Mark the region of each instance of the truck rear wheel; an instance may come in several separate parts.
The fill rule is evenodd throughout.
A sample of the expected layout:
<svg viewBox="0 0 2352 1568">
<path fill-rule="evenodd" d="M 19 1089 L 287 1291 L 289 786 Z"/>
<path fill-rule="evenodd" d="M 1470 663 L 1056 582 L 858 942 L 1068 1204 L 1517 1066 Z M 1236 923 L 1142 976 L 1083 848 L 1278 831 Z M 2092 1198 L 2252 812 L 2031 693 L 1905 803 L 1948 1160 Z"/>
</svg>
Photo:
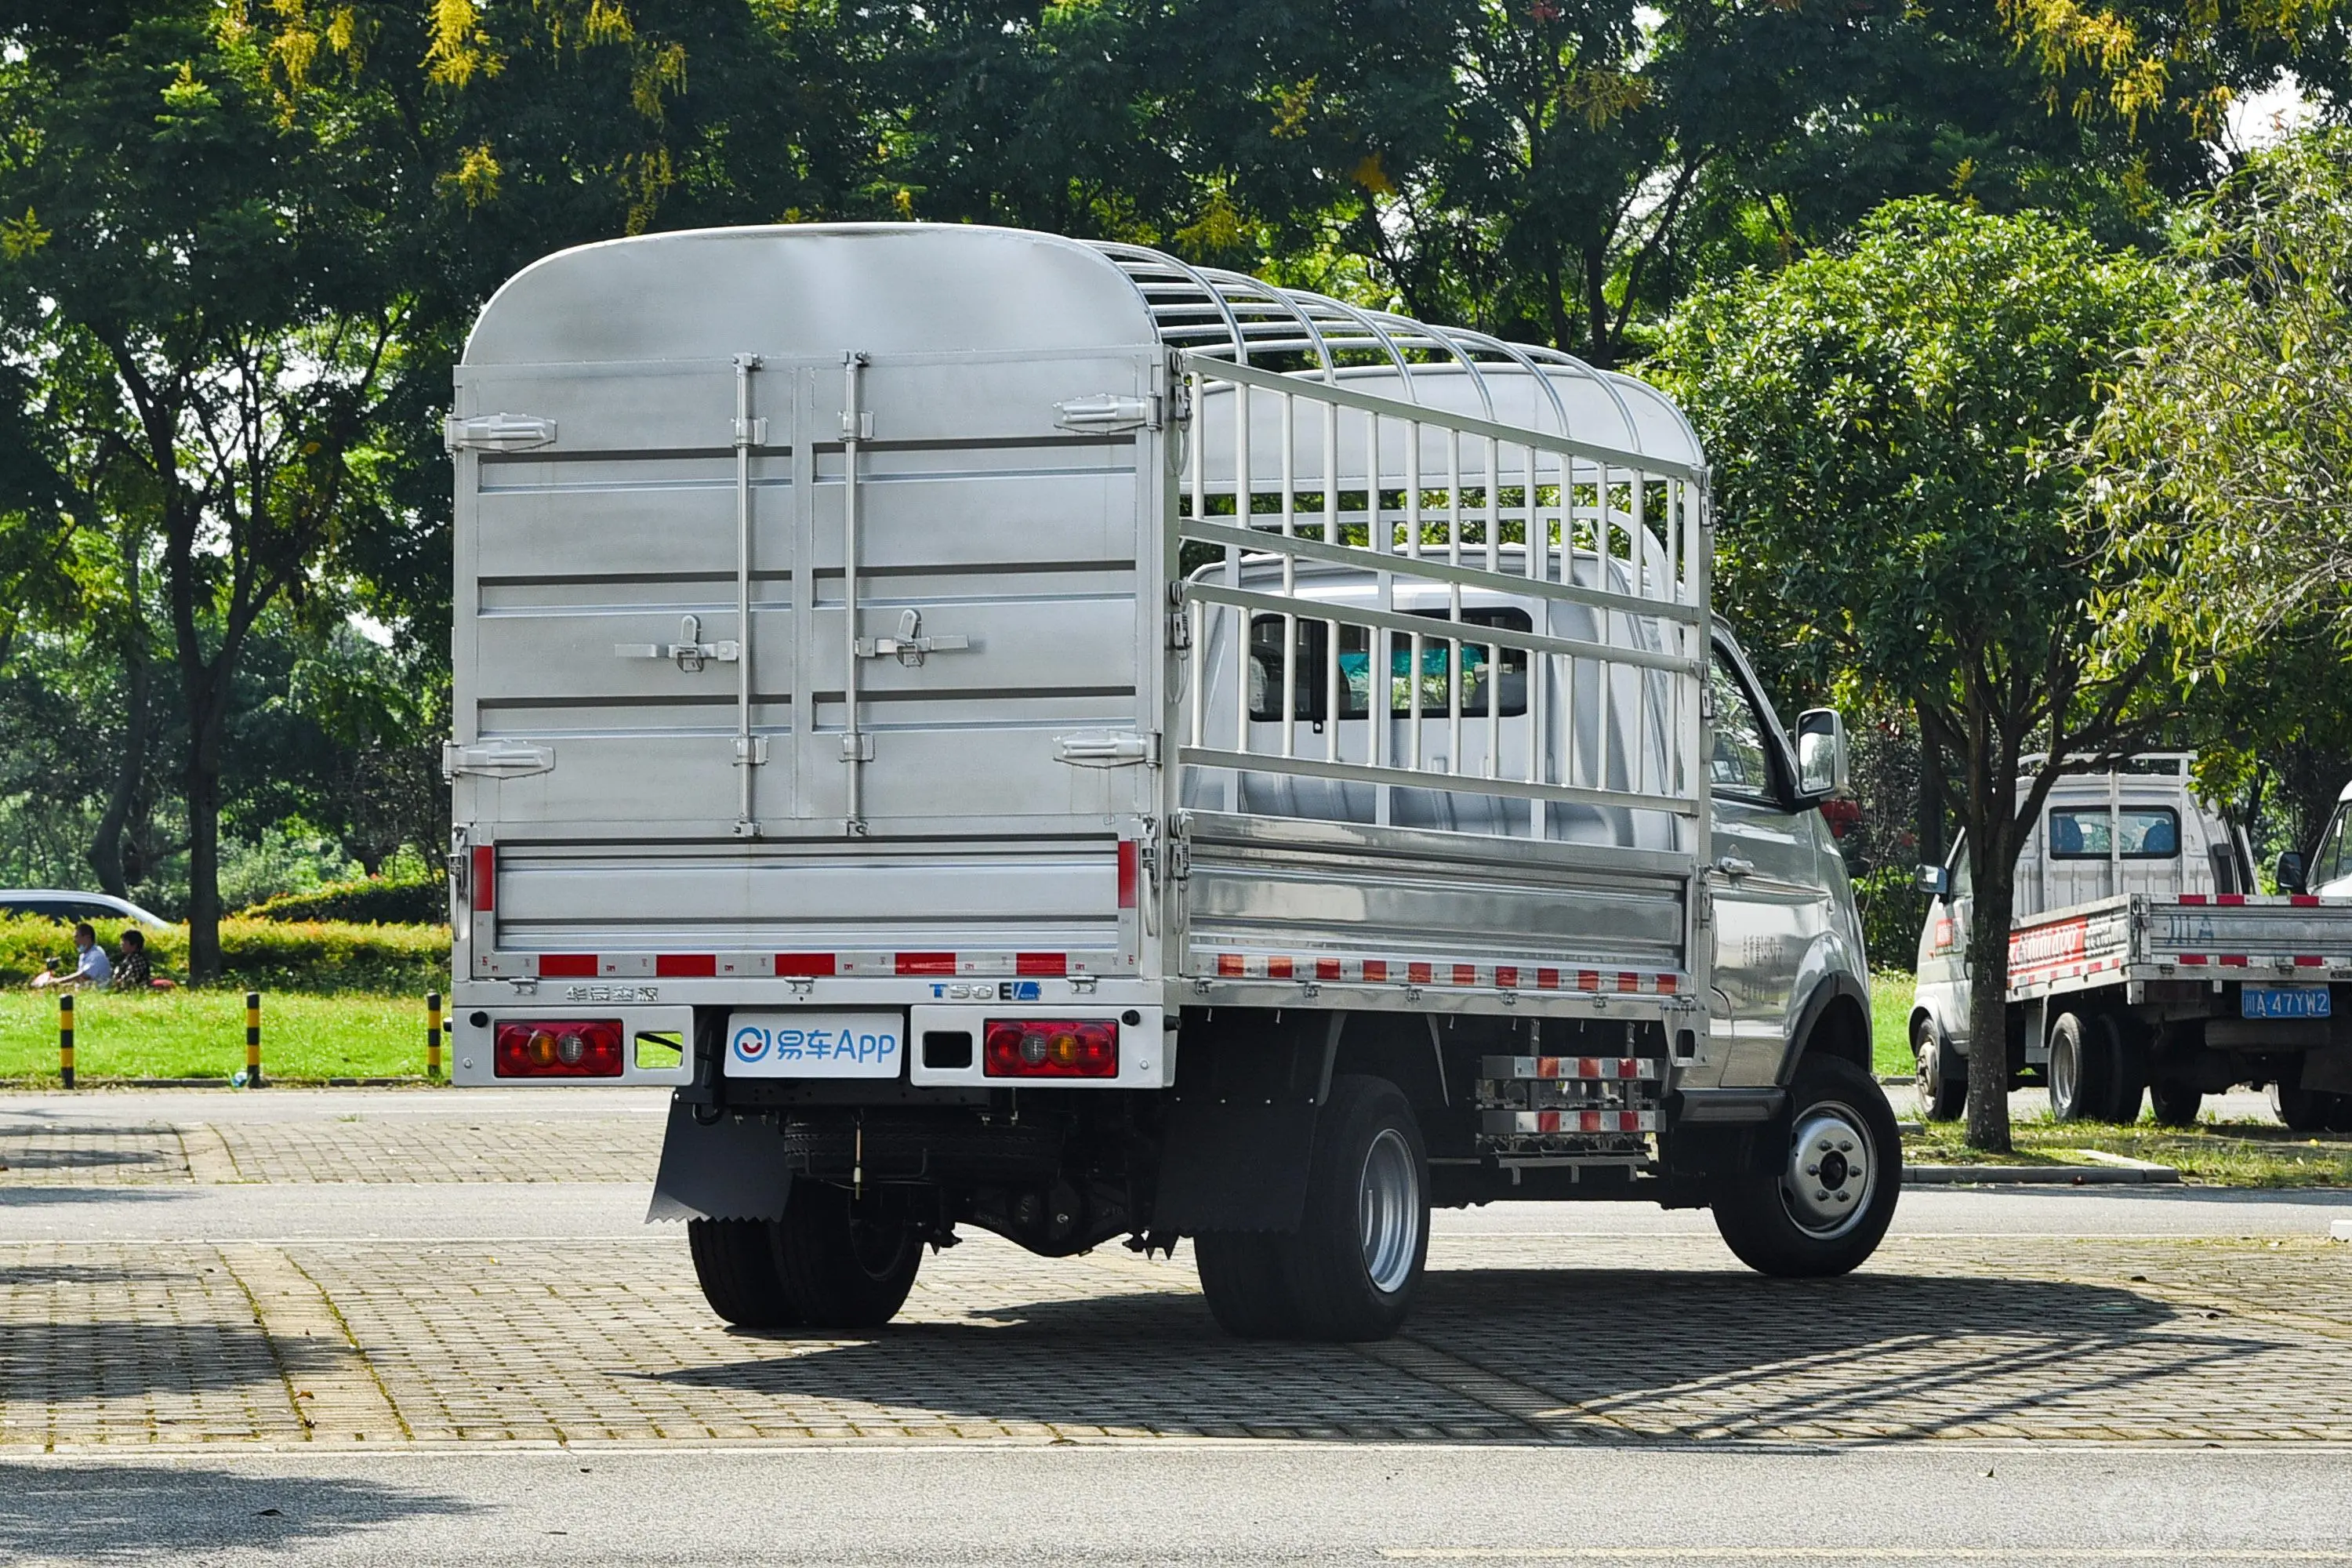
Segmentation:
<svg viewBox="0 0 2352 1568">
<path fill-rule="evenodd" d="M 777 1271 L 773 1235 L 774 1222 L 752 1219 L 692 1219 L 688 1222 L 689 1250 L 700 1287 L 710 1308 L 724 1321 L 741 1329 L 764 1330 L 793 1326 L 797 1321 Z"/>
<path fill-rule="evenodd" d="M 2270 1089 L 2270 1100 L 2273 1110 L 2288 1129 L 2299 1131 L 2315 1131 L 2326 1130 L 2342 1097 L 2273 1082 Z"/>
<path fill-rule="evenodd" d="M 1811 1055 L 1801 1060 L 1791 1088 L 1788 1148 L 1770 1176 L 1744 1174 L 1723 1183 L 1712 1203 L 1718 1231 L 1735 1254 L 1759 1272 L 1784 1278 L 1819 1278 L 1847 1273 L 1872 1255 L 1891 1221 L 1902 1182 L 1899 1137 L 1892 1110 L 1874 1077 L 1845 1060 Z"/>
<path fill-rule="evenodd" d="M 2111 1116 L 2116 1086 L 2116 1065 L 2112 1034 L 2099 1024 L 2071 1012 L 2059 1015 L 2049 1037 L 2048 1096 L 2053 1120 L 2063 1122 L 2087 1121 Z"/>
<path fill-rule="evenodd" d="M 1302 1337 L 1330 1342 L 1364 1342 L 1390 1337 L 1402 1325 L 1423 1269 L 1430 1229 L 1425 1148 L 1410 1104 L 1396 1087 L 1384 1079 L 1349 1074 L 1334 1079 L 1329 1098 L 1318 1117 L 1300 1228 L 1285 1250 L 1289 1293 Z"/>
<path fill-rule="evenodd" d="M 783 1218 L 774 1226 L 777 1268 L 786 1300 L 800 1322 L 813 1328 L 862 1329 L 880 1326 L 896 1315 L 909 1293 L 921 1260 L 922 1241 L 895 1188 L 870 1189 L 864 1201 L 855 1200 L 849 1189 L 814 1182 L 794 1182 Z"/>
<path fill-rule="evenodd" d="M 1924 1118 L 1935 1121 L 1954 1121 L 1966 1106 L 1967 1082 L 1964 1070 L 1956 1073 L 1952 1068 L 1965 1066 L 1944 1040 L 1933 1018 L 1923 1017 L 1914 1026 L 1913 1037 L 1918 1096 Z"/>
</svg>

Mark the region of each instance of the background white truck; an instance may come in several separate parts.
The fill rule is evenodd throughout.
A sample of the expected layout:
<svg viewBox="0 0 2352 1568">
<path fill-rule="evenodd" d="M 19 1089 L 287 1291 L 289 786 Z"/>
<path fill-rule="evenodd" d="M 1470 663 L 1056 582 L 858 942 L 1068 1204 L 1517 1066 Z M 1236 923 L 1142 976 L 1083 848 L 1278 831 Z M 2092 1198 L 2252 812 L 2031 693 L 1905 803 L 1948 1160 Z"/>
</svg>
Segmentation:
<svg viewBox="0 0 2352 1568">
<path fill-rule="evenodd" d="M 1776 1274 L 1850 1269 L 1876 1246 L 1899 1190 L 1895 1122 L 1871 1076 L 1865 963 L 1843 865 L 1815 806 L 1843 782 L 1844 736 L 1833 712 L 1807 713 L 1792 746 L 1709 604 L 1704 457 L 1682 416 L 1654 389 L 1552 353 L 1381 315 L 1139 249 L 973 226 L 847 226 L 690 232 L 587 247 L 533 265 L 488 303 L 467 344 L 447 434 L 456 462 L 455 1071 L 457 1080 L 676 1085 L 653 1217 L 685 1217 L 709 1302 L 739 1324 L 865 1325 L 896 1312 L 928 1245 L 975 1225 L 1045 1256 L 1192 1238 L 1212 1309 L 1235 1332 L 1354 1338 L 1392 1331 L 1422 1271 L 1430 1205 L 1545 1196 L 1709 1205 L 1739 1255 Z"/>
<path fill-rule="evenodd" d="M 2039 1071 L 2059 1120 L 2137 1120 L 2144 1092 L 2158 1121 L 2182 1126 L 2195 1120 L 2203 1096 L 2242 1083 L 2271 1086 L 2283 1118 L 2302 1130 L 2352 1121 L 2352 903 L 2302 891 L 2299 856 L 2284 863 L 2292 891 L 2261 895 L 2244 831 L 2195 794 L 2189 752 L 2139 756 L 2116 772 L 2068 775 L 2057 781 L 2018 863 L 2009 972 L 2006 1045 L 2012 1075 Z M 1943 867 L 1922 868 L 1922 885 L 1933 895 L 1920 941 L 1910 1027 L 1923 1103 L 1933 1117 L 1955 1116 L 1964 1103 L 1969 1040 L 1966 942 L 1971 891 L 1964 842 Z"/>
</svg>

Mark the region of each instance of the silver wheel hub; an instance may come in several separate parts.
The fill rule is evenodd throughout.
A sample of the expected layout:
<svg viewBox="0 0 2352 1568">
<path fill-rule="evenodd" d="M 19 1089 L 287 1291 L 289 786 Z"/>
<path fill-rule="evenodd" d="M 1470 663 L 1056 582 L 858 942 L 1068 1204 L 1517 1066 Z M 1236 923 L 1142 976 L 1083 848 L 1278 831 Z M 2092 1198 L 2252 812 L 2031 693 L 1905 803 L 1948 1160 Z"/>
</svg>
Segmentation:
<svg viewBox="0 0 2352 1568">
<path fill-rule="evenodd" d="M 1822 1237 L 1833 1237 L 1859 1224 L 1876 1185 L 1877 1172 L 1874 1148 L 1859 1115 L 1844 1105 L 1823 1103 L 1806 1108 L 1793 1131 L 1789 1163 L 1780 1183 L 1790 1216 L 1803 1229 Z"/>
<path fill-rule="evenodd" d="M 1378 1133 L 1368 1151 L 1360 1178 L 1360 1231 L 1364 1266 L 1373 1286 L 1384 1293 L 1394 1294 L 1409 1282 L 1418 1253 L 1422 1216 L 1418 1188 L 1419 1174 L 1410 1148 L 1400 1132 L 1391 1127 Z"/>
</svg>

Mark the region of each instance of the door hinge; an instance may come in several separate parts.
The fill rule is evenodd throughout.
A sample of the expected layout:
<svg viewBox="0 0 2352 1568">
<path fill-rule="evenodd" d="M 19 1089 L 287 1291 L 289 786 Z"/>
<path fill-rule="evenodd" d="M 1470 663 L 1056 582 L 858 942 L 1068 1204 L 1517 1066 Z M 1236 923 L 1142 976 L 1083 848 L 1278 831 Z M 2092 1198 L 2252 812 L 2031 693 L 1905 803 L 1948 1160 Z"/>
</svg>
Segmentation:
<svg viewBox="0 0 2352 1568">
<path fill-rule="evenodd" d="M 520 451 L 552 445 L 557 437 L 557 426 L 552 419 L 504 413 L 464 417 L 450 416 L 444 420 L 445 449 L 453 452 L 461 450 Z"/>
<path fill-rule="evenodd" d="M 698 616 L 690 614 L 681 617 L 680 641 L 666 644 L 614 644 L 615 656 L 674 660 L 682 672 L 700 672 L 708 662 L 737 662 L 740 657 L 740 645 L 737 640 L 701 641 Z"/>
<path fill-rule="evenodd" d="M 968 637 L 958 634 L 922 635 L 920 611 L 910 608 L 902 612 L 898 635 L 894 637 L 858 638 L 855 649 L 859 658 L 896 657 L 903 666 L 920 667 L 929 654 L 968 650 L 971 646 Z"/>
<path fill-rule="evenodd" d="M 513 778 L 551 772 L 555 764 L 551 747 L 509 742 L 488 742 L 467 745 L 446 742 L 443 748 L 442 769 L 445 778 L 453 779 L 460 775 Z"/>
<path fill-rule="evenodd" d="M 1139 428 L 1157 430 L 1162 426 L 1164 402 L 1160 394 L 1139 396 L 1106 393 L 1066 401 L 1056 405 L 1057 424 L 1061 428 L 1094 433 L 1116 433 Z"/>
</svg>

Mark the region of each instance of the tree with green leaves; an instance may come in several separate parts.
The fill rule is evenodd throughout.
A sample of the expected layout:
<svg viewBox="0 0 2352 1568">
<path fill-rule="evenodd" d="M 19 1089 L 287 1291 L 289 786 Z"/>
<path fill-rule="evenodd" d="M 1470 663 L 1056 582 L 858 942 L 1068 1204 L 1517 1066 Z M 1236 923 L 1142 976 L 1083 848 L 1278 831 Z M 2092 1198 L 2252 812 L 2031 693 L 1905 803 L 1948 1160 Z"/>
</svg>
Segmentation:
<svg viewBox="0 0 2352 1568">
<path fill-rule="evenodd" d="M 1769 274 L 1754 272 L 1695 297 L 1672 322 L 1662 357 L 1716 464 L 1720 596 L 1727 609 L 1770 600 L 1788 660 L 1913 708 L 1930 742 L 1956 763 L 1973 898 L 1966 940 L 1970 966 L 1969 1142 L 1983 1149 L 2009 1147 L 2005 992 L 2016 858 L 2060 769 L 2027 766 L 2029 754 L 2084 761 L 2134 749 L 2149 732 L 2153 650 L 2119 665 L 2105 658 L 2092 601 L 2110 583 L 2080 503 L 2081 473 L 2069 460 L 2074 426 L 2098 413 L 2119 357 L 2140 344 L 2175 291 L 2166 274 L 2137 254 L 2105 251 L 2081 232 L 2039 216 L 1998 217 L 1937 200 L 1895 203 L 1871 218 L 1853 244 Z"/>
</svg>

